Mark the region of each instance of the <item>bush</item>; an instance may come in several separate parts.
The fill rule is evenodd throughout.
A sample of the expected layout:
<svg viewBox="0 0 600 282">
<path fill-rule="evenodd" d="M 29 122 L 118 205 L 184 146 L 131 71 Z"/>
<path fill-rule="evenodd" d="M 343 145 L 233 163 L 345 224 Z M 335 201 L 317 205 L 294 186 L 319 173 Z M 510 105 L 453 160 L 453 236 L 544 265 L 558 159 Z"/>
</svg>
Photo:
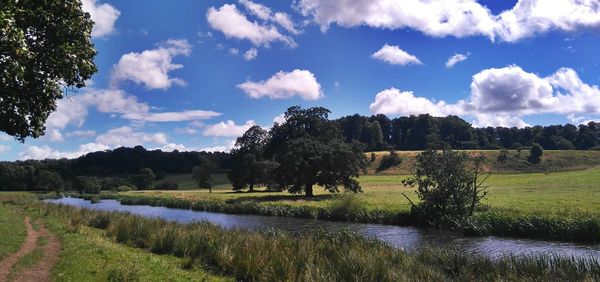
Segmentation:
<svg viewBox="0 0 600 282">
<path fill-rule="evenodd" d="M 118 192 L 123 192 L 132 191 L 133 189 L 132 187 L 123 185 L 121 186 L 119 186 L 113 189 L 113 191 Z"/>
<path fill-rule="evenodd" d="M 507 162 L 508 158 L 508 150 L 504 149 L 503 148 L 500 152 L 499 156 L 497 157 L 497 161 L 499 162 L 503 162 L 503 163 Z"/>
<path fill-rule="evenodd" d="M 536 164 L 541 162 L 541 158 L 543 154 L 543 149 L 539 144 L 535 143 L 534 143 L 531 148 L 530 151 L 530 156 L 528 157 L 528 161 L 533 164 Z"/>
<path fill-rule="evenodd" d="M 352 220 L 354 218 L 359 217 L 363 214 L 367 212 L 365 200 L 361 198 L 357 195 L 351 194 L 345 194 L 337 197 L 330 205 L 329 210 L 333 218 L 340 219 Z"/>
<path fill-rule="evenodd" d="M 154 188 L 154 189 L 161 190 L 177 190 L 179 187 L 177 183 L 169 181 L 166 181 L 155 185 Z"/>
<path fill-rule="evenodd" d="M 376 170 L 377 172 L 389 169 L 390 168 L 401 164 L 402 162 L 402 158 L 395 152 L 397 151 L 391 150 L 388 155 L 383 156 L 381 161 L 379 165 Z"/>
</svg>

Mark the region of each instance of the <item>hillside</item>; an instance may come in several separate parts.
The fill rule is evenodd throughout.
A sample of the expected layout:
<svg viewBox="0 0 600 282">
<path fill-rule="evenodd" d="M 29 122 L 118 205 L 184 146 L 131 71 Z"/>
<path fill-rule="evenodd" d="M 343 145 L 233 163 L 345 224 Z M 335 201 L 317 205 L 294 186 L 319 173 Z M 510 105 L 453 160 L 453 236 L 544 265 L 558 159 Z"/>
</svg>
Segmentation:
<svg viewBox="0 0 600 282">
<path fill-rule="evenodd" d="M 578 170 L 600 166 L 600 151 L 586 150 L 588 151 L 570 150 L 545 150 L 541 163 L 535 164 L 531 164 L 526 160 L 529 155 L 529 151 L 523 150 L 520 154 L 515 150 L 509 150 L 507 159 L 504 163 L 497 160 L 500 154 L 500 150 L 467 150 L 471 154 L 484 154 L 488 168 L 492 168 L 493 173 L 515 173 L 538 172 L 548 172 Z M 401 164 L 385 170 L 377 171 L 383 157 L 390 153 L 386 151 L 381 152 L 373 152 L 375 155 L 375 161 L 369 163 L 368 168 L 368 174 L 395 175 L 403 175 L 408 174 L 410 166 L 414 158 L 420 151 L 396 151 L 402 160 Z M 371 157 L 371 153 L 365 153 L 369 162 Z"/>
</svg>

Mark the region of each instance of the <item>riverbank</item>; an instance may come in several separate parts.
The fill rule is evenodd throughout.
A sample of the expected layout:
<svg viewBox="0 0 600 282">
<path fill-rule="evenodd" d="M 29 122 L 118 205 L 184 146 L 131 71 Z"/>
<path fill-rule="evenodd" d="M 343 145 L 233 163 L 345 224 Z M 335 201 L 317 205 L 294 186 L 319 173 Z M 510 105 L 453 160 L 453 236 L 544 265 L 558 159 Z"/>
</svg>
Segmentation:
<svg viewBox="0 0 600 282">
<path fill-rule="evenodd" d="M 368 210 L 358 195 L 345 195 L 338 197 L 329 206 L 318 207 L 303 205 L 275 204 L 251 201 L 230 202 L 213 200 L 195 200 L 137 195 L 118 194 L 80 195 L 75 194 L 71 196 L 89 199 L 115 199 L 126 205 L 144 205 L 232 214 L 240 214 L 317 219 L 333 221 L 342 221 L 385 224 L 403 226 L 426 226 L 426 224 L 407 211 L 396 212 L 391 210 Z M 593 214 L 578 212 L 547 214 L 524 214 L 509 210 L 495 209 L 477 212 L 474 216 L 453 228 L 469 236 L 483 236 L 496 235 L 512 237 L 587 243 L 600 243 L 600 217 Z"/>
<path fill-rule="evenodd" d="M 555 257 L 551 256 L 521 257 L 510 256 L 492 261 L 486 258 L 449 249 L 425 249 L 408 253 L 376 240 L 367 239 L 351 232 L 334 233 L 316 232 L 304 235 L 293 235 L 275 231 L 255 232 L 240 230 L 226 230 L 209 223 L 180 224 L 119 213 L 90 211 L 71 207 L 29 202 L 16 202 L 12 204 L 48 219 L 76 236 L 84 236 L 91 232 L 116 245 L 138 250 L 146 255 L 161 254 L 160 258 L 181 260 L 181 267 L 193 269 L 197 267 L 205 268 L 212 274 L 231 277 L 237 280 L 264 281 L 280 280 L 301 281 L 387 281 L 418 280 L 483 280 L 487 281 L 508 280 L 546 280 L 550 279 L 577 280 L 589 280 L 600 279 L 600 263 L 591 260 Z M 88 256 L 94 258 L 98 256 L 98 252 L 89 252 Z M 132 276 L 144 274 L 140 270 L 133 272 Z M 169 274 L 170 269 L 165 269 L 163 275 Z M 127 269 L 125 260 L 121 268 Z"/>
</svg>

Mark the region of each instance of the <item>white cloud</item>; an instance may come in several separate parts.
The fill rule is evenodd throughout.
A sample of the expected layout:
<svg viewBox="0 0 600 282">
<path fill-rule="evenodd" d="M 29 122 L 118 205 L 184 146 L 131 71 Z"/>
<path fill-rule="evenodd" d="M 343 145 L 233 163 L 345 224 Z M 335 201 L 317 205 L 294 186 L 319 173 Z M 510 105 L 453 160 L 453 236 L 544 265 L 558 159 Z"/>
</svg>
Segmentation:
<svg viewBox="0 0 600 282">
<path fill-rule="evenodd" d="M 149 113 L 150 112 L 138 113 L 126 113 L 121 116 L 128 119 L 151 122 L 175 122 L 197 120 L 201 120 L 208 119 L 220 116 L 222 114 L 217 112 L 212 111 L 196 110 L 185 110 L 187 111 L 171 112 Z"/>
<path fill-rule="evenodd" d="M 223 121 L 216 124 L 206 126 L 203 132 L 203 136 L 224 137 L 238 137 L 244 134 L 248 129 L 257 123 L 253 120 L 249 120 L 244 124 L 240 125 L 236 125 L 234 121 L 228 120 L 224 122 Z"/>
<path fill-rule="evenodd" d="M 231 151 L 232 148 L 234 148 L 236 141 L 237 140 L 234 139 L 226 141 L 226 143 L 222 145 L 211 146 L 199 148 L 198 151 L 213 152 L 227 152 Z"/>
<path fill-rule="evenodd" d="M 0 153 L 4 153 L 10 150 L 12 148 L 9 146 L 0 144 Z"/>
<path fill-rule="evenodd" d="M 392 46 L 385 44 L 381 49 L 374 53 L 371 57 L 391 64 L 398 65 L 411 65 L 409 64 L 421 65 L 422 63 L 416 56 L 412 55 L 401 49 L 397 46 Z"/>
<path fill-rule="evenodd" d="M 258 82 L 247 81 L 236 86 L 241 89 L 250 97 L 256 99 L 267 97 L 273 99 L 283 99 L 290 98 L 297 95 L 301 97 L 305 100 L 317 100 L 324 97 L 321 89 L 321 85 L 318 83 L 314 74 L 307 70 L 302 70 L 296 69 L 291 72 L 286 72 L 280 71 L 267 80 Z"/>
<path fill-rule="evenodd" d="M 301 33 L 295 26 L 295 24 L 287 13 L 279 12 L 273 13 L 270 8 L 260 4 L 247 0 L 240 0 L 239 3 L 245 7 L 249 12 L 257 17 L 262 20 L 276 23 L 289 32 L 295 35 Z"/>
<path fill-rule="evenodd" d="M 395 88 L 391 88 L 382 91 L 377 94 L 374 101 L 370 106 L 371 112 L 381 114 L 417 115 L 424 113 L 428 113 L 434 116 L 444 116 L 452 114 L 456 114 L 461 111 L 461 106 L 449 104 L 443 101 L 436 102 L 424 97 L 416 97 L 412 91 L 401 91 Z"/>
<path fill-rule="evenodd" d="M 539 0 L 519 0 L 512 9 L 504 11 L 497 15 L 493 15 L 489 9 L 474 0 L 445 0 L 441 1 L 415 0 L 392 1 L 386 0 L 359 0 L 355 1 L 339 0 L 300 0 L 296 5 L 302 14 L 309 17 L 325 31 L 332 23 L 344 27 L 353 27 L 363 25 L 375 28 L 398 29 L 408 28 L 419 31 L 429 36 L 438 37 L 452 36 L 456 37 L 477 36 L 485 36 L 493 40 L 497 37 L 501 40 L 511 42 L 555 30 L 569 32 L 600 27 L 600 6 L 595 0 L 555 0 L 551 1 Z"/>
<path fill-rule="evenodd" d="M 255 48 L 251 48 L 245 52 L 243 56 L 246 61 L 250 61 L 256 58 L 258 54 L 258 50 Z"/>
<path fill-rule="evenodd" d="M 122 146 L 131 147 L 136 145 L 140 145 L 148 143 L 155 144 L 167 144 L 168 137 L 163 133 L 151 133 L 139 132 L 135 131 L 130 126 L 124 126 L 108 130 L 105 134 L 100 135 L 96 138 L 96 142 L 104 145 L 118 147 Z"/>
<path fill-rule="evenodd" d="M 25 150 L 20 153 L 20 159 L 23 160 L 33 159 L 37 160 L 48 159 L 73 158 L 76 158 L 91 152 L 101 151 L 108 150 L 109 147 L 101 144 L 93 143 L 88 143 L 80 145 L 77 151 L 70 152 L 64 151 L 60 151 L 53 149 L 46 145 L 40 146 L 33 146 L 29 147 Z"/>
<path fill-rule="evenodd" d="M 256 46 L 269 46 L 271 42 L 280 41 L 291 47 L 295 47 L 296 45 L 295 41 L 290 37 L 282 34 L 275 26 L 262 25 L 256 22 L 252 22 L 243 14 L 238 10 L 235 4 L 226 4 L 219 8 L 210 7 L 207 12 L 206 17 L 209 24 L 213 29 L 220 31 L 228 38 L 233 38 L 245 40 L 248 40 Z"/>
<path fill-rule="evenodd" d="M 589 115 L 600 114 L 600 89 L 596 86 L 589 85 L 583 82 L 574 70 L 567 68 L 561 68 L 548 77 L 542 78 L 535 74 L 526 72 L 518 66 L 509 66 L 504 68 L 494 68 L 484 70 L 474 75 L 471 85 L 471 93 L 467 100 L 461 100 L 453 104 L 449 104 L 443 101 L 436 102 L 427 98 L 414 96 L 412 92 L 402 92 L 394 88 L 387 89 L 377 94 L 370 108 L 373 113 L 408 115 L 426 113 L 436 116 L 454 115 L 471 116 L 476 118 L 474 124 L 478 126 L 490 126 L 495 125 L 523 127 L 527 125 L 521 117 L 536 114 L 561 114 L 565 115 L 584 114 Z"/>
<path fill-rule="evenodd" d="M 104 37 L 111 34 L 115 32 L 114 25 L 116 21 L 120 15 L 120 11 L 110 5 L 106 3 L 101 4 L 96 0 L 83 0 L 82 5 L 83 11 L 89 13 L 92 20 L 95 23 L 91 35 L 96 38 Z"/>
<path fill-rule="evenodd" d="M 96 136 L 96 131 L 92 130 L 74 130 L 76 131 L 68 132 L 64 135 L 68 138 L 85 138 L 92 137 Z"/>
<path fill-rule="evenodd" d="M 235 48 L 230 48 L 229 51 L 230 54 L 236 56 L 239 54 L 239 49 Z"/>
<path fill-rule="evenodd" d="M 284 113 L 283 113 L 279 115 L 274 118 L 273 121 L 274 123 L 278 123 L 280 124 L 285 123 L 286 120 L 285 115 Z"/>
<path fill-rule="evenodd" d="M 114 85 L 122 81 L 129 80 L 138 84 L 142 84 L 148 89 L 166 89 L 172 86 L 173 84 L 181 86 L 185 85 L 185 81 L 179 78 L 175 78 L 169 77 L 169 72 L 184 67 L 180 64 L 176 64 L 172 63 L 173 57 L 181 55 L 188 56 L 191 52 L 191 45 L 185 40 L 175 40 L 171 39 L 159 44 L 156 49 L 146 50 L 140 53 L 131 52 L 123 55 L 117 64 L 113 66 L 111 77 L 111 83 Z"/>
<path fill-rule="evenodd" d="M 4 133 L 0 132 L 0 141 L 9 141 L 14 139 L 14 138 Z"/>
<path fill-rule="evenodd" d="M 198 110 L 186 110 L 174 112 L 151 112 L 151 107 L 145 103 L 140 102 L 136 97 L 118 89 L 98 89 L 88 88 L 85 93 L 60 100 L 58 102 L 57 110 L 50 114 L 46 124 L 48 138 L 52 141 L 63 141 L 61 131 L 70 125 L 80 128 L 84 125 L 88 112 L 89 108 L 94 108 L 99 112 L 113 114 L 120 118 L 143 122 L 168 122 L 195 121 L 213 118 L 222 115 L 220 113 L 212 111 Z M 78 137 L 75 134 L 67 137 Z"/>
<path fill-rule="evenodd" d="M 445 64 L 446 68 L 451 68 L 458 63 L 464 61 L 469 58 L 469 53 L 465 54 L 456 53 L 448 59 L 448 60 Z"/>
<path fill-rule="evenodd" d="M 176 127 L 175 132 L 179 134 L 193 135 L 197 133 L 198 132 L 197 129 L 187 126 L 189 127 L 177 128 Z"/>
</svg>

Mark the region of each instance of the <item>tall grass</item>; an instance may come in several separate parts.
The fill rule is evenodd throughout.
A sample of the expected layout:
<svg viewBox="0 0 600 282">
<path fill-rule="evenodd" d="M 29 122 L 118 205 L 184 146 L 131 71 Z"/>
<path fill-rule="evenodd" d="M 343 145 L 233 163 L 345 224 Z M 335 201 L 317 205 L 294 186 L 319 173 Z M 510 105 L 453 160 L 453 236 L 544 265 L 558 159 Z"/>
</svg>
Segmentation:
<svg viewBox="0 0 600 282">
<path fill-rule="evenodd" d="M 449 249 L 425 249 L 411 253 L 404 252 L 382 242 L 347 231 L 332 234 L 320 231 L 304 235 L 296 235 L 269 230 L 260 232 L 239 230 L 227 230 L 206 222 L 182 224 L 119 213 L 99 212 L 64 206 L 38 205 L 37 208 L 48 214 L 68 219 L 74 216 L 83 217 L 82 224 L 96 226 L 95 221 L 108 221 L 105 234 L 117 242 L 130 246 L 147 249 L 152 252 L 186 258 L 187 266 L 200 265 L 216 273 L 229 275 L 238 280 L 251 281 L 343 281 L 462 280 L 589 280 L 600 279 L 600 262 L 590 259 L 560 258 L 552 256 L 518 257 L 508 257 L 494 260 Z"/>
<path fill-rule="evenodd" d="M 317 207 L 282 204 L 271 204 L 267 205 L 252 201 L 237 202 L 233 203 L 217 200 L 204 200 L 192 201 L 183 199 L 147 196 L 137 196 L 110 194 L 100 194 L 104 198 L 117 199 L 124 205 L 145 205 L 233 214 L 248 214 L 270 216 L 319 219 L 324 220 L 387 224 L 403 226 L 425 226 L 426 224 L 417 217 L 407 212 L 398 212 L 389 210 L 367 209 L 366 204 L 358 195 L 341 195 L 329 205 L 325 207 Z M 600 242 L 600 219 L 597 215 L 581 212 L 577 213 L 553 214 L 523 214 L 500 209 L 489 209 L 478 213 L 466 221 L 458 223 L 455 229 L 461 231 L 466 235 L 473 236 L 482 236 L 495 235 L 537 239 L 593 243 Z M 83 194 L 82 198 L 90 198 Z"/>
</svg>

